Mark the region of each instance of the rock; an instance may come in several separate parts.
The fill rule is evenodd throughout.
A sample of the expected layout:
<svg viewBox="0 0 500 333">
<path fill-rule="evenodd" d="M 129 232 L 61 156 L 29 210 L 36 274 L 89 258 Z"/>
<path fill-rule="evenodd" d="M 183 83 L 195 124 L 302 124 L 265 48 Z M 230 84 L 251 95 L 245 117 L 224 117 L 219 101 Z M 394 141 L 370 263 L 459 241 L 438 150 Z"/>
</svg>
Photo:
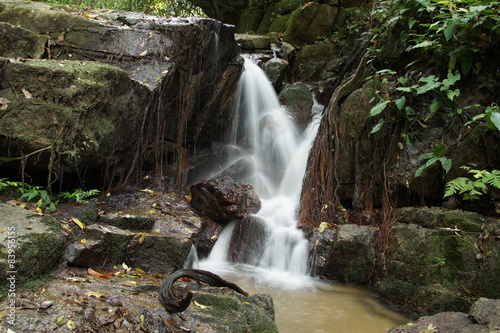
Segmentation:
<svg viewBox="0 0 500 333">
<path fill-rule="evenodd" d="M 228 177 L 219 177 L 217 178 L 208 180 L 191 186 L 192 201 L 191 202 L 192 207 L 201 215 L 212 219 L 217 222 L 226 223 L 234 219 L 239 219 L 256 212 L 260 209 L 260 200 L 250 184 L 238 184 Z"/>
<path fill-rule="evenodd" d="M 267 240 L 267 231 L 265 223 L 260 218 L 253 216 L 247 216 L 238 222 L 233 232 L 229 246 L 228 259 L 233 262 L 243 263 L 257 266 L 264 251 Z"/>
<path fill-rule="evenodd" d="M 337 7 L 324 4 L 319 4 L 315 2 L 310 2 L 295 10 L 292 14 L 288 22 L 288 25 L 283 37 L 286 42 L 299 45 L 306 44 L 312 44 L 321 36 L 326 37 L 330 36 L 335 23 L 335 18 L 338 11 Z"/>
<path fill-rule="evenodd" d="M 120 229 L 110 225 L 94 224 L 85 228 L 75 240 L 75 241 L 67 245 L 65 257 L 68 265 L 87 268 L 92 267 L 111 266 L 120 264 L 125 261 L 125 254 L 128 246 L 131 242 L 135 235 L 134 233 Z M 85 242 L 81 242 L 84 238 Z"/>
<path fill-rule="evenodd" d="M 57 274 L 54 279 L 45 286 L 43 293 L 24 293 L 23 300 L 32 304 L 52 304 L 48 308 L 41 310 L 34 308 L 16 309 L 16 319 L 10 329 L 17 332 L 23 332 L 27 327 L 36 332 L 47 330 L 69 333 L 75 331 L 69 328 L 73 323 L 77 330 L 86 331 L 102 332 L 111 330 L 115 332 L 130 332 L 131 328 L 151 332 L 228 332 L 278 332 L 274 320 L 274 311 L 272 297 L 265 295 L 257 295 L 245 296 L 227 288 L 210 287 L 192 282 L 181 282 L 177 283 L 193 291 L 193 301 L 186 310 L 182 312 L 182 319 L 176 314 L 170 314 L 163 308 L 158 299 L 158 292 L 161 282 L 166 277 L 156 274 L 140 273 L 130 266 L 129 274 L 114 274 L 118 271 L 114 269 L 101 271 L 111 276 L 106 278 L 89 275 L 86 270 L 70 268 Z M 8 299 L 0 303 L 1 308 L 6 308 Z M 129 278 L 132 273 L 137 279 Z"/>
<path fill-rule="evenodd" d="M 273 85 L 276 91 L 280 91 L 283 84 L 283 80 L 285 76 L 288 65 L 285 60 L 278 58 L 273 58 L 264 64 L 263 69 L 269 79 Z"/>
<path fill-rule="evenodd" d="M 395 210 L 395 217 L 398 222 L 405 223 L 413 223 L 428 228 L 441 228 L 458 229 L 471 232 L 480 232 L 485 219 L 476 213 L 464 211 L 459 211 L 445 210 L 435 207 L 424 209 L 413 207 L 405 207 Z"/>
<path fill-rule="evenodd" d="M 16 206 L 0 203 L 0 227 L 1 231 L 0 236 L 0 277 L 3 282 L 0 286 L 0 299 L 6 296 L 7 292 L 11 293 L 23 289 L 27 286 L 33 286 L 43 283 L 46 278 L 62 261 L 64 250 L 64 239 L 60 231 L 59 223 L 51 218 L 39 216 L 35 212 Z"/>
<path fill-rule="evenodd" d="M 282 104 L 286 106 L 289 113 L 293 118 L 298 125 L 303 129 L 307 126 L 310 121 L 311 117 L 312 108 L 314 104 L 314 99 L 313 95 L 308 87 L 304 83 L 298 82 L 297 83 L 285 85 L 279 95 L 279 99 Z"/>
<path fill-rule="evenodd" d="M 204 219 L 202 226 L 198 234 L 198 238 L 195 244 L 199 258 L 207 258 L 217 240 L 219 235 L 222 230 L 222 225 L 213 221 L 209 219 Z"/>
<path fill-rule="evenodd" d="M 469 316 L 473 321 L 479 324 L 487 326 L 490 332 L 496 330 L 500 330 L 500 300 L 489 299 L 482 297 L 477 300 L 473 305 L 470 311 Z"/>
<path fill-rule="evenodd" d="M 48 36 L 38 35 L 31 31 L 15 25 L 10 24 L 6 22 L 0 22 L 0 57 L 16 57 L 41 59 L 45 51 L 45 47 L 49 38 Z"/>
<path fill-rule="evenodd" d="M 365 284 L 369 281 L 375 256 L 375 250 L 373 244 L 374 236 L 376 232 L 376 228 L 371 226 L 362 226 L 350 224 L 337 225 L 336 236 L 331 247 L 321 275 L 330 279 L 337 280 L 346 283 Z"/>
<path fill-rule="evenodd" d="M 259 35 L 243 34 L 236 34 L 235 36 L 235 40 L 239 43 L 240 43 L 243 49 L 246 50 L 267 49 L 269 48 L 272 39 L 266 36 Z"/>
<path fill-rule="evenodd" d="M 0 9 L 0 20 L 5 22 L 0 39 L 13 40 L 13 34 L 30 41 L 49 39 L 43 61 L 0 60 L 0 97 L 9 101 L 6 108 L 2 105 L 0 155 L 12 159 L 8 167 L 19 169 L 19 157 L 36 152 L 22 167 L 28 173 L 42 171 L 60 179 L 64 173 L 76 173 L 83 170 L 98 182 L 114 182 L 134 177 L 127 170 L 140 170 L 134 164 L 178 159 L 177 173 L 178 187 L 184 184 L 183 172 L 187 167 L 187 153 L 192 146 L 207 147 L 215 140 L 220 140 L 231 119 L 233 93 L 241 70 L 241 64 L 232 61 L 239 51 L 234 35 L 234 27 L 209 19 L 195 19 L 163 18 L 121 11 L 89 10 L 83 16 L 79 7 L 33 2 L 5 0 Z M 40 57 L 39 52 L 27 48 L 21 39 L 18 50 L 6 53 L 9 57 Z M 58 160 L 58 170 L 49 170 L 51 158 Z M 152 146 L 161 150 L 154 152 L 145 149 Z"/>
<path fill-rule="evenodd" d="M 480 333 L 489 333 L 491 332 L 484 326 L 473 323 L 465 313 L 455 312 L 443 312 L 430 317 L 422 317 L 415 323 L 398 326 L 389 330 L 388 333 L 410 333 L 433 332 L 457 332 Z"/>
</svg>

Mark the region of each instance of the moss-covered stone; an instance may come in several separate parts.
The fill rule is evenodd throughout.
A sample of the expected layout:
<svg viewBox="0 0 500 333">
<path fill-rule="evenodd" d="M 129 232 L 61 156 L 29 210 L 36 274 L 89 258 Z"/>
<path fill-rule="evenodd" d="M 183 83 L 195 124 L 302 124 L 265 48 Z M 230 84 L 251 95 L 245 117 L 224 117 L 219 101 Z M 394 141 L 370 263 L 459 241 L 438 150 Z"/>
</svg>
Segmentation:
<svg viewBox="0 0 500 333">
<path fill-rule="evenodd" d="M 155 223 L 154 219 L 136 216 L 123 217 L 107 218 L 101 215 L 101 221 L 106 224 L 114 226 L 124 230 L 128 230 L 136 232 L 146 232 L 152 228 Z"/>
<path fill-rule="evenodd" d="M 485 220 L 479 215 L 475 213 L 466 211 L 462 211 L 446 210 L 435 207 L 427 209 L 425 209 L 414 207 L 405 207 L 396 210 L 396 220 L 403 223 L 412 223 L 420 225 L 424 227 L 433 228 L 444 228 L 459 229 L 464 231 L 477 232 L 481 232 L 481 228 Z"/>
</svg>

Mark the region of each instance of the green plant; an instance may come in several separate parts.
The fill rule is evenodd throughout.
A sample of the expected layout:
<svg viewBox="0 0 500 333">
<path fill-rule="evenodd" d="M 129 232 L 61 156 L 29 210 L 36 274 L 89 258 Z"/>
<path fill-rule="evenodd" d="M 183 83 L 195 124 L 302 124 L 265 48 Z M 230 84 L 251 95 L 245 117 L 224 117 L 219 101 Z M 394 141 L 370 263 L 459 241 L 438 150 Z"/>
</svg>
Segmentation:
<svg viewBox="0 0 500 333">
<path fill-rule="evenodd" d="M 77 201 L 76 202 L 81 204 L 85 204 L 91 202 L 85 198 L 91 197 L 97 195 L 101 193 L 99 190 L 93 189 L 86 191 L 85 191 L 81 189 L 77 189 L 72 192 L 65 191 L 60 193 L 58 197 L 71 200 Z M 92 199 L 90 200 L 94 200 L 96 199 Z"/>
<path fill-rule="evenodd" d="M 500 170 L 493 170 L 491 171 L 474 169 L 475 165 L 469 166 L 461 166 L 461 168 L 467 171 L 467 173 L 471 174 L 472 178 L 462 177 L 458 177 L 446 183 L 444 197 L 453 196 L 451 195 L 457 194 L 461 195 L 463 200 L 473 200 L 477 199 L 482 195 L 488 193 L 488 186 L 491 186 L 500 189 Z"/>
<path fill-rule="evenodd" d="M 23 186 L 18 187 L 18 191 L 22 193 L 20 200 L 25 200 L 28 202 L 36 201 L 36 207 L 42 210 L 46 210 L 51 212 L 55 211 L 57 202 L 53 202 L 50 196 L 47 191 L 42 188 L 42 186 L 34 186 L 24 183 L 23 182 Z"/>
<path fill-rule="evenodd" d="M 430 167 L 439 162 L 446 173 L 451 169 L 452 163 L 451 159 L 447 158 L 443 156 L 446 149 L 444 146 L 435 143 L 433 152 L 423 154 L 418 157 L 419 161 L 424 159 L 427 160 L 424 164 L 419 167 L 415 173 L 415 178 L 420 176 L 424 170 Z"/>
<path fill-rule="evenodd" d="M 484 111 L 484 113 L 474 116 L 472 120 L 466 123 L 465 125 L 468 125 L 477 121 L 482 120 L 486 120 L 486 123 L 488 127 L 492 130 L 499 130 L 500 132 L 500 110 L 499 106 L 495 105 L 496 106 L 488 106 Z"/>
</svg>

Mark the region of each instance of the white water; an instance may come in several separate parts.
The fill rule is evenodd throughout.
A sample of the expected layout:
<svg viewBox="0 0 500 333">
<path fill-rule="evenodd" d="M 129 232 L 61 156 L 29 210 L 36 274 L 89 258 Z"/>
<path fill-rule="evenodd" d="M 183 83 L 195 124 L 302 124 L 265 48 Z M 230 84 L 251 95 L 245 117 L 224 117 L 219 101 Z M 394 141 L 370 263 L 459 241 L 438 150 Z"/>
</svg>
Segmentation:
<svg viewBox="0 0 500 333">
<path fill-rule="evenodd" d="M 237 91 L 237 95 L 231 140 L 231 144 L 246 152 L 245 156 L 237 159 L 248 161 L 247 174 L 243 180 L 253 185 L 262 202 L 262 207 L 256 215 L 265 221 L 269 234 L 265 250 L 257 266 L 245 269 L 246 275 L 249 271 L 257 282 L 292 289 L 313 286 L 313 280 L 307 273 L 308 262 L 307 241 L 300 230 L 296 229 L 297 216 L 302 183 L 307 161 L 307 156 L 319 124 L 320 116 L 314 116 L 307 129 L 301 133 L 288 115 L 285 109 L 281 107 L 277 96 L 265 73 L 256 65 L 246 58 L 244 68 Z M 222 231 L 208 258 L 200 263 L 200 268 L 222 273 L 234 270 L 234 265 L 229 264 L 226 259 L 229 244 L 236 222 L 234 221 Z"/>
</svg>

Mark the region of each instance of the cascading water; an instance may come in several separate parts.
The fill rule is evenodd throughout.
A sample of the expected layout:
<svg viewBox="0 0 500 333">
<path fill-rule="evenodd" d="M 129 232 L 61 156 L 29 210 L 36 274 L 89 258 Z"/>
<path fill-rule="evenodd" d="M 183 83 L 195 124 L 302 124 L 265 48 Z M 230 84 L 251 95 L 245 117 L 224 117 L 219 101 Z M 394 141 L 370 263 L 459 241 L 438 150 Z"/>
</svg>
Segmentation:
<svg viewBox="0 0 500 333">
<path fill-rule="evenodd" d="M 301 133 L 280 104 L 277 96 L 265 73 L 256 65 L 246 58 L 244 68 L 237 91 L 237 95 L 231 140 L 231 144 L 245 153 L 237 158 L 238 162 L 245 159 L 247 171 L 240 181 L 251 183 L 262 201 L 262 208 L 255 216 L 264 221 L 268 233 L 266 246 L 257 266 L 248 270 L 258 282 L 292 288 L 303 287 L 312 281 L 307 272 L 307 241 L 300 230 L 295 227 L 302 183 L 307 161 L 307 155 L 316 133 L 319 122 L 319 115 L 314 116 L 307 129 Z M 200 263 L 201 268 L 215 271 L 230 267 L 226 261 L 230 238 L 236 221 L 224 229 L 209 257 Z"/>
</svg>

